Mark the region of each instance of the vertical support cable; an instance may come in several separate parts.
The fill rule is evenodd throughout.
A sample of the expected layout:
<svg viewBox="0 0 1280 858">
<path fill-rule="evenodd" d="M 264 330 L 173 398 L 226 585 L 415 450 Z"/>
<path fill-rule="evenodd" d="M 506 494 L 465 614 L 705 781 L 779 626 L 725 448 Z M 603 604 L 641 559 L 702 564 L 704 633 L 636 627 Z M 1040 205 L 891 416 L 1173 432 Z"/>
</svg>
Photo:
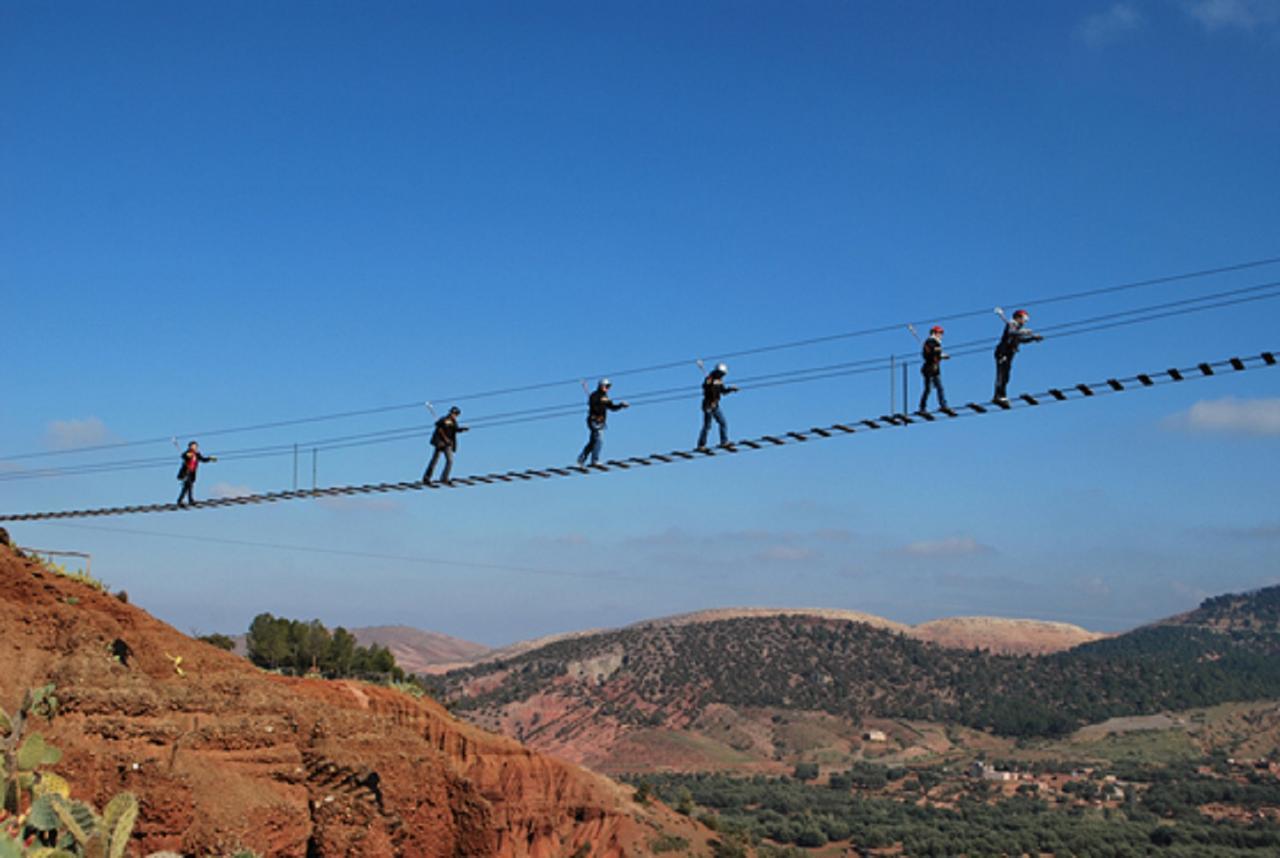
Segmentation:
<svg viewBox="0 0 1280 858">
<path fill-rule="evenodd" d="M 908 389 L 909 385 L 908 366 L 908 362 L 904 361 L 902 365 L 902 413 L 905 414 L 909 412 L 909 396 Z"/>
<path fill-rule="evenodd" d="M 891 354 L 889 360 L 889 413 L 893 414 L 896 406 L 895 377 L 895 357 Z"/>
</svg>

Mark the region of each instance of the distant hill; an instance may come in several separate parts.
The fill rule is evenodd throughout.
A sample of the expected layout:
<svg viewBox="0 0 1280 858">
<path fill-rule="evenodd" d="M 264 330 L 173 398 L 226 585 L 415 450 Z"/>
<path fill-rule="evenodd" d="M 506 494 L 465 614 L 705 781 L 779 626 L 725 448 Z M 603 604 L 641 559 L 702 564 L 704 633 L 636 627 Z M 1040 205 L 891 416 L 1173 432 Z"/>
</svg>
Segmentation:
<svg viewBox="0 0 1280 858">
<path fill-rule="evenodd" d="M 906 633 L 910 636 L 946 647 L 970 649 L 977 648 L 1000 654 L 1031 654 L 1040 655 L 1067 650 L 1085 643 L 1102 639 L 1105 635 L 1066 623 L 1035 620 L 986 617 L 957 617 L 931 621 L 910 628 Z"/>
<path fill-rule="evenodd" d="M 490 650 L 486 646 L 435 632 L 426 631 L 406 626 L 374 626 L 349 629 L 363 647 L 375 644 L 388 648 L 395 657 L 398 665 L 408 673 L 426 673 L 433 665 L 477 660 Z"/>
<path fill-rule="evenodd" d="M 500 661 L 480 664 L 434 678 L 441 697 L 474 722 L 517 736 L 531 745 L 606 767 L 613 751 L 652 732 L 647 742 L 684 743 L 685 753 L 701 752 L 703 739 L 715 738 L 717 755 L 761 747 L 760 734 L 787 720 L 786 712 L 817 714 L 828 720 L 816 726 L 847 743 L 859 723 L 886 718 L 956 724 L 1009 736 L 1054 736 L 1098 720 L 1234 701 L 1280 697 L 1280 634 L 1262 625 L 1280 588 L 1207 601 L 1189 620 L 1159 624 L 1039 657 L 943 647 L 892 626 L 787 612 L 753 612 L 724 619 L 660 621 L 552 642 Z M 1014 629 L 1028 631 L 1016 623 L 933 625 L 932 632 L 947 639 Z M 1057 633 L 1051 624 L 1035 624 L 1038 633 Z M 751 713 L 771 712 L 763 721 Z"/>
<path fill-rule="evenodd" d="M 1065 650 L 1106 636 L 1068 623 L 989 617 L 966 617 L 935 620 L 916 626 L 907 625 L 868 613 L 845 609 L 805 608 L 732 607 L 711 609 L 640 621 L 622 628 L 633 629 L 675 627 L 730 619 L 774 617 L 807 617 L 858 622 L 949 647 L 965 649 L 980 649 L 1003 654 L 1042 654 Z M 545 636 L 486 651 L 477 656 L 432 662 L 422 673 L 440 674 L 489 662 L 510 660 L 528 652 L 562 641 L 586 638 L 618 630 L 598 628 Z"/>
</svg>

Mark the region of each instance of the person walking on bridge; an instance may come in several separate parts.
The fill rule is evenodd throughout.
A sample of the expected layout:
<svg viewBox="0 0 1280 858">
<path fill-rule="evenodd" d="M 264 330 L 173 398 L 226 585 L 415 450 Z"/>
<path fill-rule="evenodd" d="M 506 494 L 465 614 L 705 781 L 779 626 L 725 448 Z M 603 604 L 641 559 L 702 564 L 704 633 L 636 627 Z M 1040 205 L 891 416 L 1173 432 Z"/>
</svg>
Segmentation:
<svg viewBox="0 0 1280 858">
<path fill-rule="evenodd" d="M 198 468 L 201 463 L 216 462 L 216 457 L 201 454 L 196 441 L 191 441 L 186 450 L 182 453 L 181 464 L 177 477 L 182 483 L 182 488 L 177 501 L 177 506 L 181 507 L 185 497 L 188 506 L 196 504 L 193 493 L 194 485 L 196 481 Z"/>
<path fill-rule="evenodd" d="M 590 465 L 597 465 L 603 448 L 603 436 L 607 423 L 608 413 L 630 407 L 626 401 L 613 402 L 608 395 L 612 384 L 608 378 L 600 380 L 596 389 L 589 395 L 588 404 L 587 424 L 589 431 L 589 439 L 577 459 L 578 466 L 582 467 L 590 456 Z"/>
<path fill-rule="evenodd" d="M 457 422 L 461 412 L 457 406 L 453 406 L 445 416 L 437 420 L 431 440 L 431 444 L 434 449 L 422 480 L 425 485 L 432 486 L 432 474 L 439 458 L 443 455 L 445 463 L 440 482 L 446 485 L 452 485 L 450 477 L 457 445 L 457 434 L 468 431 L 468 427 L 462 427 Z"/>
<path fill-rule="evenodd" d="M 940 409 L 947 409 L 945 394 L 941 380 L 941 362 L 950 358 L 943 350 L 942 341 L 944 330 L 942 326 L 936 325 L 930 329 L 930 336 L 923 342 L 921 372 L 924 385 L 918 411 L 925 414 L 931 389 L 936 389 Z"/>
<path fill-rule="evenodd" d="M 993 401 L 998 402 L 1007 402 L 1007 387 L 1010 377 L 1012 362 L 1022 344 L 1043 341 L 1043 336 L 1036 334 L 1025 326 L 1030 317 L 1026 310 L 1019 309 L 1013 315 L 1012 320 L 1005 319 L 1006 325 L 995 351 L 996 369 L 995 391 Z"/>
<path fill-rule="evenodd" d="M 720 447 L 729 446 L 727 423 L 720 406 L 721 396 L 737 392 L 738 388 L 726 385 L 724 379 L 727 373 L 727 364 L 719 363 L 705 378 L 702 385 L 703 397 L 702 401 L 703 423 L 696 448 L 705 451 L 710 428 L 713 420 L 717 423 L 719 431 Z"/>
</svg>

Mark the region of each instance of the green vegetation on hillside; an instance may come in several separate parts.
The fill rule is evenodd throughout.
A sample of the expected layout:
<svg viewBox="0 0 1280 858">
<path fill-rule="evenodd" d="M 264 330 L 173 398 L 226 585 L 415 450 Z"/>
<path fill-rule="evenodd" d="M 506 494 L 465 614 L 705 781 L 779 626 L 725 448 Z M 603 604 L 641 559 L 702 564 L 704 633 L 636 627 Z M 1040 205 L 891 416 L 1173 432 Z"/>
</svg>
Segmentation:
<svg viewBox="0 0 1280 858">
<path fill-rule="evenodd" d="M 1246 630 L 1280 632 L 1280 587 L 1270 587 L 1244 594 L 1228 594 L 1206 599 L 1198 609 L 1184 618 L 1184 623 L 1209 625 L 1217 627 L 1224 626 Z"/>
<path fill-rule="evenodd" d="M 559 681 L 558 691 L 588 699 L 598 694 L 604 713 L 636 726 L 657 726 L 667 713 L 697 711 L 712 703 L 822 711 L 847 718 L 888 717 L 957 723 L 1010 736 L 1053 736 L 1111 717 L 1193 708 L 1229 701 L 1280 698 L 1280 633 L 1267 625 L 1267 617 L 1280 609 L 1280 586 L 1248 595 L 1208 600 L 1202 608 L 1219 618 L 1215 628 L 1198 622 L 1152 626 L 1048 656 L 1011 656 L 944 648 L 861 623 L 802 617 L 750 617 L 672 627 L 642 627 L 556 642 L 511 659 L 456 671 L 434 681 L 433 689 L 457 710 L 489 710 L 530 696 Z M 608 653 L 621 653 L 621 668 L 603 682 L 563 682 L 570 664 Z M 469 680 L 501 672 L 502 678 L 474 696 L 463 692 Z"/>
<path fill-rule="evenodd" d="M 327 678 L 375 678 L 402 682 L 406 676 L 389 650 L 376 644 L 368 647 L 360 646 L 353 635 L 340 626 L 331 632 L 318 620 L 307 622 L 275 617 L 268 612 L 254 618 L 248 631 L 247 642 L 248 657 L 255 664 L 263 668 L 301 675 L 314 670 Z"/>
<path fill-rule="evenodd" d="M 1025 791 L 1009 797 L 989 798 L 990 785 L 976 780 L 945 807 L 918 803 L 922 779 L 907 777 L 902 798 L 860 795 L 849 790 L 850 775 L 823 787 L 787 778 L 737 778 L 716 774 L 644 776 L 632 782 L 673 806 L 683 805 L 722 832 L 756 843 L 762 841 L 811 848 L 846 839 L 863 848 L 885 848 L 900 844 L 904 853 L 913 856 L 1073 855 L 1082 858 L 1157 854 L 1177 858 L 1275 855 L 1280 848 L 1280 826 L 1274 822 L 1218 823 L 1200 813 L 1197 805 L 1211 801 L 1233 803 L 1244 808 L 1280 805 L 1280 781 L 1242 785 L 1197 776 L 1193 771 L 1161 772 L 1156 783 L 1139 787 L 1127 783 L 1124 799 L 1108 807 L 1081 805 L 1105 787 L 1099 772 L 1070 791 L 1063 807 Z"/>
</svg>

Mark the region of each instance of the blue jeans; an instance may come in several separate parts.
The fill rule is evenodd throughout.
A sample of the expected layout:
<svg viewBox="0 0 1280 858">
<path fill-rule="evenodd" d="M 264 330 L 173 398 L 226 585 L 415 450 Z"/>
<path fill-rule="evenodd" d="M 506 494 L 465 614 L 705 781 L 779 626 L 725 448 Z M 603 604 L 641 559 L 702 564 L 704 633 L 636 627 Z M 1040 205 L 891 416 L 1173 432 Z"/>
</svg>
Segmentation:
<svg viewBox="0 0 1280 858">
<path fill-rule="evenodd" d="M 924 412 L 927 408 L 928 399 L 931 389 L 936 389 L 940 408 L 946 408 L 947 406 L 945 395 L 940 375 L 936 375 L 922 374 L 923 382 L 923 391 L 920 402 L 919 411 Z"/>
<path fill-rule="evenodd" d="M 441 482 L 449 482 L 454 458 L 454 453 L 451 448 L 447 448 L 436 447 L 430 460 L 423 477 L 423 483 L 429 483 L 438 460 L 443 455 L 445 462 L 444 468 L 441 478 Z"/>
<path fill-rule="evenodd" d="M 578 465 L 583 465 L 589 455 L 593 466 L 597 464 L 603 449 L 603 435 L 605 428 L 605 423 L 588 419 L 587 423 L 590 433 L 588 442 L 577 459 Z"/>
<path fill-rule="evenodd" d="M 718 425 L 721 445 L 726 445 L 728 441 L 728 435 L 727 422 L 718 404 L 714 409 L 704 410 L 704 420 L 697 446 L 700 448 L 705 446 L 713 418 Z"/>
<path fill-rule="evenodd" d="M 1011 368 L 1013 357 L 1012 355 L 1004 356 L 996 354 L 996 376 L 994 398 L 999 399 L 1007 398 L 1007 386 L 1010 380 Z"/>
</svg>

